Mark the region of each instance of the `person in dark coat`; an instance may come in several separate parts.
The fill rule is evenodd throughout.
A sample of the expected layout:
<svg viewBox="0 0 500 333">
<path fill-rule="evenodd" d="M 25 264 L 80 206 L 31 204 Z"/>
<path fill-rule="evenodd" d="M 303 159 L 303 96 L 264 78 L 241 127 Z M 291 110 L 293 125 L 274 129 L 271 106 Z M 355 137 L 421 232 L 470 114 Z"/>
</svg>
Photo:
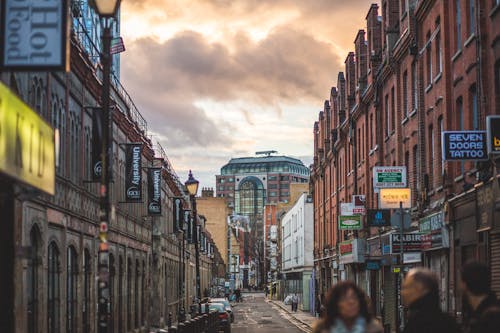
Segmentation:
<svg viewBox="0 0 500 333">
<path fill-rule="evenodd" d="M 496 326 L 498 319 L 493 313 L 498 312 L 498 308 L 500 307 L 500 303 L 491 289 L 490 282 L 490 274 L 489 267 L 485 264 L 478 262 L 472 261 L 467 263 L 462 267 L 461 274 L 461 289 L 467 305 L 464 310 L 464 315 L 465 331 L 472 333 L 486 332 L 487 328 Z M 496 328 L 500 331 L 500 327 Z M 492 309 L 491 312 L 487 310 Z"/>
<path fill-rule="evenodd" d="M 408 319 L 403 332 L 406 333 L 440 333 L 444 332 L 451 333 L 456 333 L 461 331 L 455 320 L 450 316 L 442 311 L 439 304 L 439 290 L 437 276 L 427 268 L 419 267 L 410 270 L 404 280 L 402 286 L 401 292 L 403 303 L 408 309 Z"/>
</svg>

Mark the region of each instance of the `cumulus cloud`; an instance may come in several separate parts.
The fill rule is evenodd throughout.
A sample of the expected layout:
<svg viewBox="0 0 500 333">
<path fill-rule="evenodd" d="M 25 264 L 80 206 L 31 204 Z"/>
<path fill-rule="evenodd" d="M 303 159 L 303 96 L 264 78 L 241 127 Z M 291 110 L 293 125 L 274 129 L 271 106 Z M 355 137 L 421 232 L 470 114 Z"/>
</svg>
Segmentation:
<svg viewBox="0 0 500 333">
<path fill-rule="evenodd" d="M 357 30 L 365 27 L 364 19 L 372 1 L 366 0 L 276 0 L 272 1 L 250 0 L 192 0 L 188 2 L 168 0 L 128 0 L 122 2 L 121 26 L 127 49 L 121 56 L 121 76 L 125 86 L 148 123 L 150 131 L 159 137 L 174 165 L 183 170 L 189 167 L 189 156 L 197 156 L 202 172 L 216 174 L 229 158 L 253 154 L 257 147 L 265 146 L 272 149 L 275 144 L 284 155 L 312 156 L 312 138 L 309 133 L 317 114 L 343 66 L 344 59 L 352 49 Z M 290 108 L 294 104 L 306 109 L 301 113 L 291 113 Z M 269 140 L 274 137 L 269 128 L 275 128 L 276 142 L 258 142 L 259 138 Z M 287 138 L 290 142 L 290 151 L 284 150 Z M 273 126 L 264 125 L 270 118 Z M 259 134 L 263 127 L 267 133 Z"/>
</svg>

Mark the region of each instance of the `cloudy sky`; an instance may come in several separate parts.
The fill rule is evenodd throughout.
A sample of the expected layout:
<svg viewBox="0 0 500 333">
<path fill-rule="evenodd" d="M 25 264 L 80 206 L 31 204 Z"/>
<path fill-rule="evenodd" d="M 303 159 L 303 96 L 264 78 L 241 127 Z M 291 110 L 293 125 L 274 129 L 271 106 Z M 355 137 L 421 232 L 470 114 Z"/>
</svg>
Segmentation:
<svg viewBox="0 0 500 333">
<path fill-rule="evenodd" d="M 313 124 L 341 69 L 348 52 L 353 50 L 353 42 L 358 29 L 366 29 L 365 18 L 371 3 L 379 1 L 359 0 L 123 0 L 121 11 L 121 28 L 127 51 L 121 54 L 121 80 L 148 123 L 148 129 L 154 140 L 161 143 L 181 180 L 187 180 L 187 171 L 191 168 L 201 187 L 214 187 L 216 174 L 220 174 L 220 168 L 234 157 L 254 156 L 256 151 L 277 150 L 279 154 L 300 158 L 307 166 L 312 162 L 313 148 Z"/>
</svg>

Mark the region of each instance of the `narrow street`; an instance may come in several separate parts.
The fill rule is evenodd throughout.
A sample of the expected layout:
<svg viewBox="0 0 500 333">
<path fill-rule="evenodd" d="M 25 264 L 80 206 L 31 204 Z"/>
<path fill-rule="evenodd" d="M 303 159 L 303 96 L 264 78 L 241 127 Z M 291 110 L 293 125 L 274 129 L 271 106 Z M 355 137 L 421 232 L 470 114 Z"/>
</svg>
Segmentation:
<svg viewBox="0 0 500 333">
<path fill-rule="evenodd" d="M 235 320 L 232 326 L 232 333 L 242 333 L 252 332 L 260 333 L 277 332 L 298 333 L 309 332 L 309 330 L 278 306 L 266 301 L 263 293 L 250 293 L 243 294 L 244 302 L 236 304 L 233 308 L 235 315 Z"/>
</svg>

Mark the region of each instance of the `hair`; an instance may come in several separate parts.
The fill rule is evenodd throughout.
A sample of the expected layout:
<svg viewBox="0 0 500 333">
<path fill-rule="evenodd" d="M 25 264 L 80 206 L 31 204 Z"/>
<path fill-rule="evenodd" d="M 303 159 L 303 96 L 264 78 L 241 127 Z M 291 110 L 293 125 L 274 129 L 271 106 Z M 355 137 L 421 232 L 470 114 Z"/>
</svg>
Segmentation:
<svg viewBox="0 0 500 333">
<path fill-rule="evenodd" d="M 413 277 L 414 281 L 420 283 L 428 292 L 428 294 L 432 295 L 438 299 L 439 295 L 439 285 L 438 280 L 436 274 L 427 268 L 422 267 L 418 267 L 410 270 L 409 274 Z"/>
<path fill-rule="evenodd" d="M 326 301 L 325 308 L 326 306 L 324 322 L 326 328 L 330 327 L 334 324 L 336 319 L 340 317 L 339 308 L 339 302 L 342 297 L 346 295 L 349 290 L 353 290 L 358 299 L 360 308 L 360 316 L 364 317 L 368 321 L 370 320 L 371 316 L 368 310 L 367 298 L 365 293 L 355 283 L 351 281 L 342 281 L 337 284 L 328 291 L 326 298 Z"/>
<path fill-rule="evenodd" d="M 461 272 L 461 278 L 469 292 L 476 296 L 479 295 L 489 294 L 491 290 L 490 285 L 490 272 L 489 268 L 486 264 L 474 261 L 470 261 L 463 265 Z"/>
</svg>

